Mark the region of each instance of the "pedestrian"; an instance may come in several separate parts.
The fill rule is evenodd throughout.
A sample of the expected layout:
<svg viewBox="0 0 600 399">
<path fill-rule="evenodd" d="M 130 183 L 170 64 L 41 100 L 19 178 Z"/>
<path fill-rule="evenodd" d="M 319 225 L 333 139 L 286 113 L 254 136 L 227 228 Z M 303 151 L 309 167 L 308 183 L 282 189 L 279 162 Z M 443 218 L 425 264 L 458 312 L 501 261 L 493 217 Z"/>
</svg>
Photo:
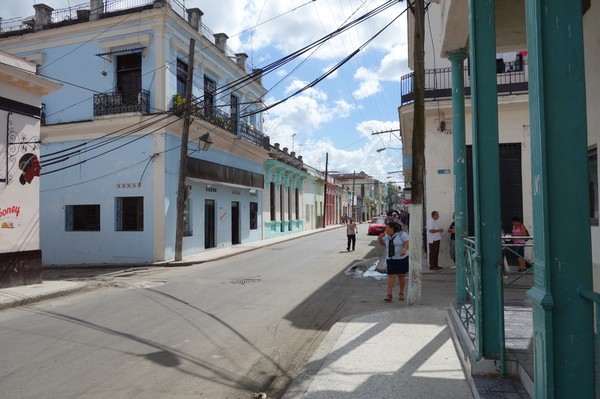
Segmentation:
<svg viewBox="0 0 600 399">
<path fill-rule="evenodd" d="M 402 230 L 400 225 L 396 222 L 388 222 L 386 225 L 386 230 L 378 236 L 378 240 L 379 244 L 386 247 L 387 283 L 387 295 L 384 301 L 391 302 L 393 297 L 393 287 L 397 275 L 399 282 L 399 301 L 404 300 L 404 291 L 406 283 L 406 275 L 409 270 L 409 256 L 408 252 L 409 244 L 409 237 L 407 233 Z"/>
<path fill-rule="evenodd" d="M 406 208 L 405 208 L 401 210 L 400 215 L 400 219 L 401 227 L 402 225 L 404 231 L 408 231 L 409 229 L 409 225 L 410 215 L 407 210 Z"/>
<path fill-rule="evenodd" d="M 351 251 L 350 250 L 354 251 L 355 249 L 356 237 L 357 232 L 358 234 L 357 226 L 354 222 L 352 218 L 350 218 L 347 225 L 346 224 L 347 246 L 347 251 Z"/>
<path fill-rule="evenodd" d="M 433 211 L 430 218 L 427 223 L 427 238 L 429 253 L 429 270 L 441 270 L 442 268 L 438 265 L 438 261 L 439 251 L 441 239 L 441 233 L 445 230 L 440 228 L 437 222 L 439 215 L 438 211 Z"/>
<path fill-rule="evenodd" d="M 512 244 L 516 244 L 511 248 L 519 255 L 517 259 L 519 267 L 519 272 L 525 272 L 528 268 L 525 261 L 524 256 L 524 247 L 527 240 L 521 239 L 516 239 L 513 237 L 524 236 L 529 236 L 528 232 L 518 216 L 513 216 L 512 221 L 512 229 L 511 233 L 512 239 Z"/>
<path fill-rule="evenodd" d="M 452 218 L 452 222 L 447 231 L 450 235 L 450 240 L 449 253 L 451 258 L 454 263 L 456 263 L 455 248 L 455 214 L 453 211 Z M 456 266 L 455 265 L 451 268 L 455 268 Z"/>
</svg>

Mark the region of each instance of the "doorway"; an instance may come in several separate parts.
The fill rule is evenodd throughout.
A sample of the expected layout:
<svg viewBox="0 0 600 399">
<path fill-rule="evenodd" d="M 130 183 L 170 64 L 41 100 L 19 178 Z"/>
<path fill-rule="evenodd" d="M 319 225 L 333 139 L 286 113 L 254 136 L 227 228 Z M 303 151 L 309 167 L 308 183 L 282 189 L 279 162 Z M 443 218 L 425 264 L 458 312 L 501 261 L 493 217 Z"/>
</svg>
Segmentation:
<svg viewBox="0 0 600 399">
<path fill-rule="evenodd" d="M 508 143 L 499 145 L 500 179 L 500 213 L 502 229 L 506 232 L 511 232 L 512 228 L 512 216 L 518 216 L 523 220 L 522 178 L 522 166 L 521 143 Z M 473 176 L 472 150 L 472 146 L 467 146 L 467 184 L 468 206 L 468 236 L 474 236 Z"/>
<path fill-rule="evenodd" d="M 215 247 L 215 201 L 210 199 L 206 199 L 205 202 L 204 216 L 205 220 L 204 227 L 204 231 L 205 249 L 211 248 Z"/>
<path fill-rule="evenodd" d="M 140 53 L 134 53 L 123 55 L 117 57 L 117 91 L 121 94 L 123 103 L 126 105 L 138 105 L 138 94 L 141 90 L 142 78 L 141 74 L 142 66 L 142 58 Z"/>
<path fill-rule="evenodd" d="M 241 244 L 240 235 L 240 221 L 239 202 L 235 201 L 232 201 L 231 206 L 231 237 L 232 245 Z"/>
</svg>

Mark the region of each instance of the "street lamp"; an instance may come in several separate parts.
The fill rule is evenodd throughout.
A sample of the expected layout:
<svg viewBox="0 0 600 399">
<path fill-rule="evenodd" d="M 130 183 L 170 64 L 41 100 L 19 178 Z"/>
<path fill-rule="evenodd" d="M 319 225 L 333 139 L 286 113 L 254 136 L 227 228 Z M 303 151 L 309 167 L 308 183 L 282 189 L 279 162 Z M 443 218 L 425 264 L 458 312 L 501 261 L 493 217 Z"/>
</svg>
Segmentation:
<svg viewBox="0 0 600 399">
<path fill-rule="evenodd" d="M 212 144 L 213 143 L 209 133 L 205 133 L 205 134 L 201 136 L 198 140 L 199 145 L 199 149 L 203 151 L 208 151 L 209 148 Z"/>
<path fill-rule="evenodd" d="M 378 149 L 375 151 L 378 152 L 378 153 L 388 149 L 402 151 L 402 149 L 400 148 L 389 147 L 386 147 Z"/>
</svg>

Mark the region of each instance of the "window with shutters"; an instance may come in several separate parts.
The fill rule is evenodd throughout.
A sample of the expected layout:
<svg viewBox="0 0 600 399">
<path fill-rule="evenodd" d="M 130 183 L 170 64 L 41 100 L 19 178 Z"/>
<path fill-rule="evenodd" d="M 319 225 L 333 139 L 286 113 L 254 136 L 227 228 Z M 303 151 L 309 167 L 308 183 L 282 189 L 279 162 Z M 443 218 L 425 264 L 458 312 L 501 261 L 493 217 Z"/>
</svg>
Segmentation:
<svg viewBox="0 0 600 399">
<path fill-rule="evenodd" d="M 215 104 L 216 82 L 205 75 L 204 78 L 204 112 L 206 116 L 215 116 L 216 109 Z"/>
<path fill-rule="evenodd" d="M 186 88 L 187 76 L 188 64 L 181 60 L 182 59 L 177 59 L 177 92 L 180 96 L 184 97 Z"/>
</svg>

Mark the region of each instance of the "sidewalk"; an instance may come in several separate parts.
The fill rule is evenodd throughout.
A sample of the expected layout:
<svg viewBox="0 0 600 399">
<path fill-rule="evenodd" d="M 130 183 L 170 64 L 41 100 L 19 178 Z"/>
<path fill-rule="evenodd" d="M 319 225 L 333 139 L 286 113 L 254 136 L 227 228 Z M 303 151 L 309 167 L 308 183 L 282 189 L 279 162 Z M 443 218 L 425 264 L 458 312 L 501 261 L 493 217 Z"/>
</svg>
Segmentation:
<svg viewBox="0 0 600 399">
<path fill-rule="evenodd" d="M 452 339 L 448 321 L 448 310 L 452 297 L 448 297 L 445 303 L 433 306 L 398 306 L 399 302 L 392 303 L 389 310 L 345 318 L 334 324 L 309 362 L 289 387 L 282 399 L 415 398 L 470 398 L 474 397 Z M 86 289 L 86 283 L 79 281 L 45 281 L 40 284 L 0 289 L 0 310 L 64 295 Z M 258 242 L 208 250 L 185 258 L 179 262 L 159 262 L 155 266 L 186 266 L 220 259 L 331 229 L 342 228 L 339 224 L 328 228 L 288 235 Z M 137 265 L 127 265 L 122 268 L 133 267 Z"/>
<path fill-rule="evenodd" d="M 446 318 L 448 312 L 444 309 L 417 306 L 400 308 L 356 317 L 336 323 L 332 328 L 303 371 L 289 387 L 282 399 L 291 399 L 408 398 L 412 399 L 421 398 L 473 398 L 453 342 Z"/>
</svg>

